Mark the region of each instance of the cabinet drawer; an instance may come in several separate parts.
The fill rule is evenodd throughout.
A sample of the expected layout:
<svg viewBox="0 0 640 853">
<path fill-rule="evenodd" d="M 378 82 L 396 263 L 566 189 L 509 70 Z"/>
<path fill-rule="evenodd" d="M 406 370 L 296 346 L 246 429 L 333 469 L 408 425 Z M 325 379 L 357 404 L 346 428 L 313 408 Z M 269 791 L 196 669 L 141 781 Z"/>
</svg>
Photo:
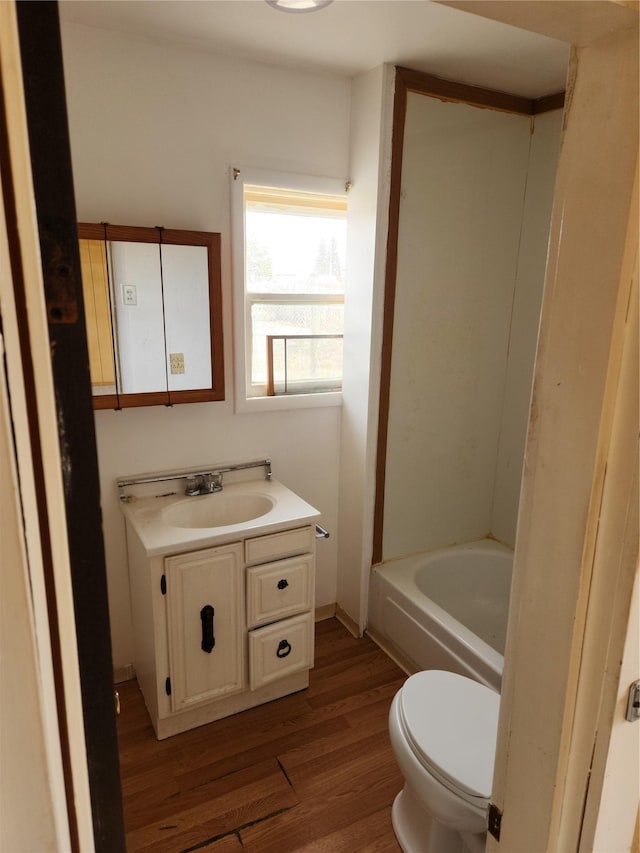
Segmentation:
<svg viewBox="0 0 640 853">
<path fill-rule="evenodd" d="M 313 663 L 313 615 L 309 613 L 284 620 L 249 632 L 250 688 L 254 690 L 278 679 L 311 667 Z"/>
<path fill-rule="evenodd" d="M 309 526 L 253 538 L 245 540 L 245 563 L 254 564 L 273 560 L 314 551 L 315 543 L 314 527 Z"/>
<path fill-rule="evenodd" d="M 247 623 L 250 628 L 312 609 L 314 584 L 314 567 L 315 559 L 313 555 L 306 555 L 248 568 L 247 573 Z"/>
</svg>

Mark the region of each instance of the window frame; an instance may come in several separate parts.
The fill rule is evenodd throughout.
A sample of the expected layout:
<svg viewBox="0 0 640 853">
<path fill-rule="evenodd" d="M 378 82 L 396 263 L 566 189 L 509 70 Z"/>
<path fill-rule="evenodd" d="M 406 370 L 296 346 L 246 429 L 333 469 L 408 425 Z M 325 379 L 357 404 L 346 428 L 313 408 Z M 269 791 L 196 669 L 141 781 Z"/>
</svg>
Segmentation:
<svg viewBox="0 0 640 853">
<path fill-rule="evenodd" d="M 231 196 L 232 268 L 234 317 L 234 409 L 238 413 L 335 406 L 342 406 L 342 391 L 314 391 L 305 393 L 270 396 L 260 396 L 250 396 L 250 352 L 251 306 L 253 302 L 278 300 L 278 294 L 248 296 L 245 275 L 245 234 L 244 185 L 273 187 L 296 191 L 334 195 L 345 195 L 346 183 L 344 179 L 320 177 L 253 168 L 244 166 L 233 166 L 230 170 Z M 310 296 L 309 301 L 315 304 L 319 301 Z"/>
</svg>

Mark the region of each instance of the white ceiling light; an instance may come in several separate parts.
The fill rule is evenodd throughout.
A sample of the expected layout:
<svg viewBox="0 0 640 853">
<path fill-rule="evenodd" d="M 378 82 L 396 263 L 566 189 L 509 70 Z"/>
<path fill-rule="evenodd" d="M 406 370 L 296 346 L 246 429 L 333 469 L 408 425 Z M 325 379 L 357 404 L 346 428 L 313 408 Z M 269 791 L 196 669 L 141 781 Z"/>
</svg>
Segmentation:
<svg viewBox="0 0 640 853">
<path fill-rule="evenodd" d="M 330 4 L 333 0 L 265 0 L 269 5 L 281 11 L 295 13 L 316 11 Z"/>
</svg>

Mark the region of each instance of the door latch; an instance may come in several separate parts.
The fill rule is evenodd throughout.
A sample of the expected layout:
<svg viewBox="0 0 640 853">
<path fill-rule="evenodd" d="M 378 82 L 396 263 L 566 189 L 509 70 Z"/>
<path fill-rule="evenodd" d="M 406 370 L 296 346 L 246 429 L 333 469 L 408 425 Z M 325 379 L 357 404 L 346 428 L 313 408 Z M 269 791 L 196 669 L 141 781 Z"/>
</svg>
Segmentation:
<svg viewBox="0 0 640 853">
<path fill-rule="evenodd" d="M 630 722 L 640 719 L 640 679 L 631 684 L 629 691 L 626 714 L 625 719 Z"/>
</svg>

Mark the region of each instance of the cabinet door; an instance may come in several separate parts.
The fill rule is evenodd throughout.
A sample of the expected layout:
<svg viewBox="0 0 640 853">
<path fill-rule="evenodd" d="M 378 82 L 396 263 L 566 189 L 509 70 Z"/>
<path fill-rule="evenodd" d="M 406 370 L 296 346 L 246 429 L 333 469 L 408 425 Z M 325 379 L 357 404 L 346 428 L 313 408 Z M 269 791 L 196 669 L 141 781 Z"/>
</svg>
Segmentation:
<svg viewBox="0 0 640 853">
<path fill-rule="evenodd" d="M 240 690 L 244 685 L 244 613 L 242 546 L 238 543 L 165 559 L 167 586 L 167 609 L 172 711 L 180 711 Z"/>
</svg>

